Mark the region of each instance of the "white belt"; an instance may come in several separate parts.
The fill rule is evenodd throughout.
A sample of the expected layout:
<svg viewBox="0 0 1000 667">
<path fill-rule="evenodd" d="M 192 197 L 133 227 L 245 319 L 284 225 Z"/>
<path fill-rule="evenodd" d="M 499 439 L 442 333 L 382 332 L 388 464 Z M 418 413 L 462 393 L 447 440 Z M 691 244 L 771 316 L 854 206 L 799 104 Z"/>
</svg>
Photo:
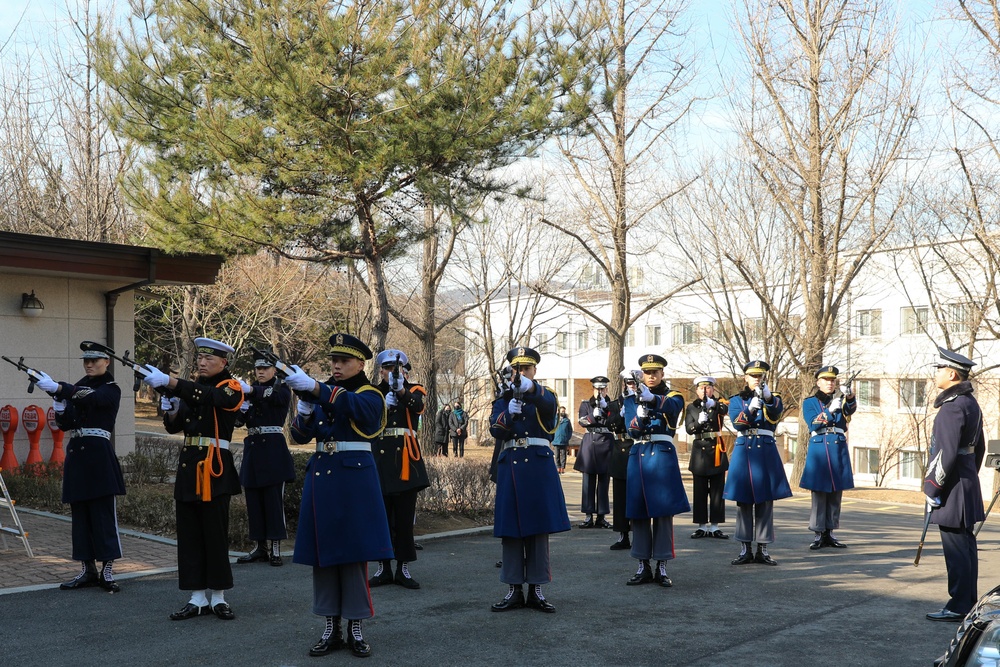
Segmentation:
<svg viewBox="0 0 1000 667">
<path fill-rule="evenodd" d="M 83 428 L 70 431 L 70 435 L 71 439 L 77 437 L 99 437 L 110 440 L 111 436 L 110 431 L 98 428 Z"/>
<path fill-rule="evenodd" d="M 747 429 L 743 434 L 750 436 L 768 436 L 774 438 L 775 436 L 775 431 L 763 429 L 753 428 L 751 429 Z"/>
<path fill-rule="evenodd" d="M 386 428 L 381 432 L 380 437 L 403 436 L 409 435 L 415 437 L 417 436 L 416 431 L 406 428 Z"/>
<path fill-rule="evenodd" d="M 251 427 L 247 429 L 247 433 L 251 436 L 255 435 L 270 434 L 283 434 L 284 430 L 282 426 L 261 426 L 257 427 Z"/>
<path fill-rule="evenodd" d="M 506 449 L 515 447 L 538 446 L 543 446 L 548 447 L 551 443 L 547 440 L 543 438 L 531 437 L 526 437 L 522 438 L 517 438 L 506 441 L 503 444 L 503 449 Z"/>
<path fill-rule="evenodd" d="M 672 435 L 664 434 L 652 434 L 647 437 L 644 437 L 636 439 L 636 442 L 668 442 L 672 444 L 674 443 L 674 438 Z"/>
<path fill-rule="evenodd" d="M 219 447 L 223 449 L 229 449 L 230 444 L 228 440 L 216 440 L 210 437 L 186 436 L 184 440 L 184 446 L 188 446 L 207 447 L 213 444 L 218 444 Z"/>
<path fill-rule="evenodd" d="M 371 451 L 371 444 L 367 442 L 353 441 L 316 441 L 316 451 L 320 453 L 335 453 L 349 451 Z"/>
<path fill-rule="evenodd" d="M 825 427 L 811 432 L 811 436 L 821 435 L 834 433 L 839 434 L 846 434 L 846 431 L 843 429 L 835 427 Z"/>
</svg>

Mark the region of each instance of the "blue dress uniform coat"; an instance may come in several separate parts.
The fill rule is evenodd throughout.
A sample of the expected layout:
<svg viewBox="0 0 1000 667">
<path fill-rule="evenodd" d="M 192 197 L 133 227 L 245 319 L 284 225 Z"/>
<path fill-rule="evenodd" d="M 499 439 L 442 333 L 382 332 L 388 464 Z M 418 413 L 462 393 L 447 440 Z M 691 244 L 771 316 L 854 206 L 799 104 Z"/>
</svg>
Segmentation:
<svg viewBox="0 0 1000 667">
<path fill-rule="evenodd" d="M 244 399 L 251 402 L 251 407 L 242 415 L 237 417 L 237 425 L 245 425 L 248 429 L 248 434 L 244 441 L 243 455 L 240 471 L 240 482 L 244 488 L 261 488 L 294 481 L 294 463 L 283 432 L 269 433 L 260 433 L 255 430 L 262 427 L 283 428 L 286 420 L 291 399 L 291 389 L 276 377 L 265 383 L 252 383 L 252 390 Z"/>
<path fill-rule="evenodd" d="M 929 463 L 923 486 L 924 494 L 941 501 L 941 506 L 931 511 L 931 523 L 948 528 L 968 528 L 985 519 L 978 472 L 985 456 L 985 443 L 980 405 L 972 395 L 973 388 L 970 382 L 964 381 L 941 392 L 933 404 L 939 410 L 934 421 Z"/>
<path fill-rule="evenodd" d="M 683 485 L 675 444 L 667 441 L 642 441 L 653 434 L 674 436 L 684 408 L 683 396 L 679 392 L 667 390 L 665 382 L 649 390 L 656 396 L 652 406 L 647 406 L 649 416 L 645 421 L 637 416 L 638 401 L 637 396 L 631 395 L 624 398 L 624 417 L 628 435 L 635 440 L 630 450 L 628 464 L 626 513 L 629 519 L 642 519 L 666 517 L 690 511 L 690 505 Z"/>
<path fill-rule="evenodd" d="M 602 475 L 609 475 L 615 437 L 608 427 L 611 400 L 608 398 L 608 407 L 601 411 L 600 416 L 595 417 L 592 410 L 599 405 L 596 398 L 592 397 L 580 403 L 579 412 L 579 424 L 585 428 L 586 432 L 583 436 L 578 455 L 574 465 L 575 470 L 585 474 Z"/>
<path fill-rule="evenodd" d="M 72 435 L 67 446 L 63 473 L 62 502 L 71 503 L 126 493 L 122 471 L 111 440 L 97 435 Z M 97 377 L 86 376 L 74 384 L 59 382 L 59 388 L 53 395 L 56 399 L 66 401 L 66 409 L 55 417 L 57 425 L 64 431 L 92 428 L 113 432 L 122 392 L 110 372 Z"/>
<path fill-rule="evenodd" d="M 811 490 L 830 493 L 855 488 L 846 434 L 850 417 L 857 409 L 857 401 L 853 398 L 843 402 L 842 409 L 832 413 L 827 409 L 833 397 L 818 390 L 802 402 L 802 417 L 811 430 L 805 464 L 800 482 L 800 487 Z"/>
<path fill-rule="evenodd" d="M 764 402 L 762 408 L 753 415 L 748 407 L 754 395 L 748 388 L 730 398 L 729 411 L 730 420 L 738 434 L 730 460 L 728 475 L 723 495 L 725 499 L 747 504 L 755 504 L 791 497 L 792 493 L 773 435 L 755 434 L 756 428 L 773 432 L 780 419 L 783 408 L 780 396 L 774 393 L 770 403 Z"/>
<path fill-rule="evenodd" d="M 427 391 L 420 385 L 404 381 L 404 395 L 400 397 L 398 406 L 387 408 L 385 428 L 373 442 L 373 453 L 377 467 L 383 495 L 397 494 L 406 491 L 419 491 L 429 486 L 429 479 L 416 435 L 421 415 L 424 410 L 424 397 Z M 383 380 L 376 387 L 384 398 L 390 391 L 388 382 Z M 410 437 L 394 432 L 403 429 L 413 432 Z"/>
<path fill-rule="evenodd" d="M 392 560 L 393 552 L 375 461 L 370 451 L 316 452 L 307 463 L 293 562 L 301 564 L 322 567 L 378 560 Z M 292 438 L 303 445 L 314 439 L 318 442 L 372 442 L 385 426 L 386 410 L 382 394 L 360 373 L 338 384 L 332 378 L 320 385 L 320 396 L 304 398 L 315 405 L 314 413 L 307 418 L 298 415 L 292 426 Z"/>
<path fill-rule="evenodd" d="M 519 538 L 566 531 L 571 529 L 563 491 L 555 465 L 553 450 L 549 447 L 535 446 L 501 448 L 497 460 L 497 484 L 495 505 L 494 536 Z M 521 415 L 509 415 L 507 410 L 512 394 L 509 390 L 495 400 L 490 420 L 490 432 L 501 443 L 520 438 L 539 438 L 552 441 L 556 423 L 557 400 L 552 391 L 535 382 L 533 391 L 524 394 Z"/>
</svg>

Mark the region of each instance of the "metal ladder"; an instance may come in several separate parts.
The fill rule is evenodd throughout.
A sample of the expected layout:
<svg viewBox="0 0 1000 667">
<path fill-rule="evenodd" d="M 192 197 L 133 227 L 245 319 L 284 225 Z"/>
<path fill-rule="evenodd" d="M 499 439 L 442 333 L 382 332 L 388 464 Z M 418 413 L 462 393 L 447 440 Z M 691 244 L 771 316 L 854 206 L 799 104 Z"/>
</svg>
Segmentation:
<svg viewBox="0 0 1000 667">
<path fill-rule="evenodd" d="M 28 534 L 24 530 L 15 508 L 15 503 L 11 497 L 1 474 L 0 475 L 0 490 L 3 496 L 0 500 L 0 507 L 5 507 L 10 510 L 13 520 L 14 527 L 4 526 L 0 520 L 0 542 L 2 542 L 3 550 L 7 549 L 6 535 L 9 534 L 14 536 L 21 540 L 29 558 L 33 558 L 34 556 L 28 540 Z"/>
</svg>

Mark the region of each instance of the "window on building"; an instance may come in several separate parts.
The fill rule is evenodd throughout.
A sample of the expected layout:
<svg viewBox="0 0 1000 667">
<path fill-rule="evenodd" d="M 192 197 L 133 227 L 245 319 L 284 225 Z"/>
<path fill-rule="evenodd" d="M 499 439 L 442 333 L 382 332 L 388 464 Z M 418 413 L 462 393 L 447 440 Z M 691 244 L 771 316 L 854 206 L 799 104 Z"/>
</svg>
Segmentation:
<svg viewBox="0 0 1000 667">
<path fill-rule="evenodd" d="M 561 399 L 559 403 L 565 405 L 568 398 L 568 380 L 564 379 L 556 379 L 554 382 L 556 395 Z"/>
<path fill-rule="evenodd" d="M 923 477 L 923 473 L 919 461 L 918 452 L 908 451 L 900 452 L 899 459 L 899 477 L 909 479 L 919 479 Z"/>
<path fill-rule="evenodd" d="M 629 287 L 634 290 L 641 287 L 643 283 L 643 272 L 640 266 L 632 266 L 627 269 L 627 272 Z"/>
<path fill-rule="evenodd" d="M 900 379 L 899 402 L 899 407 L 912 409 L 925 408 L 927 400 L 927 381 L 923 379 Z"/>
<path fill-rule="evenodd" d="M 597 348 L 609 348 L 609 335 L 607 330 L 603 328 L 596 331 L 596 342 L 595 344 Z"/>
<path fill-rule="evenodd" d="M 576 345 L 578 350 L 584 350 L 588 349 L 589 345 L 589 332 L 586 330 L 581 330 L 576 333 Z"/>
<path fill-rule="evenodd" d="M 856 473 L 863 474 L 877 474 L 879 467 L 879 450 L 876 448 L 866 448 L 854 447 L 854 469 Z"/>
<path fill-rule="evenodd" d="M 854 389 L 859 409 L 876 409 L 880 407 L 879 386 L 879 380 L 856 380 Z"/>
<path fill-rule="evenodd" d="M 687 345 L 699 343 L 699 328 L 697 323 L 676 323 L 672 325 L 672 339 L 674 345 Z"/>
<path fill-rule="evenodd" d="M 881 309 L 874 309 L 872 310 L 862 310 L 857 312 L 856 317 L 856 327 L 858 335 L 862 337 L 880 337 L 882 334 L 882 313 Z"/>
<path fill-rule="evenodd" d="M 661 327 L 654 325 L 647 325 L 645 329 L 645 343 L 647 347 L 653 346 L 658 347 L 661 345 Z"/>
<path fill-rule="evenodd" d="M 944 312 L 946 321 L 945 325 L 949 333 L 962 335 L 968 333 L 970 326 L 970 322 L 971 308 L 966 304 L 959 304 L 945 305 Z"/>
<path fill-rule="evenodd" d="M 477 439 L 479 434 L 479 419 L 470 419 L 468 426 L 468 435 L 472 437 L 473 439 Z"/>
<path fill-rule="evenodd" d="M 568 349 L 569 341 L 569 334 L 564 332 L 560 332 L 556 334 L 556 349 L 560 351 L 564 351 Z"/>
<path fill-rule="evenodd" d="M 629 329 L 626 334 L 625 345 L 627 347 L 635 347 L 635 333 L 634 329 Z"/>
<path fill-rule="evenodd" d="M 762 342 L 764 338 L 764 318 L 744 318 L 743 325 L 746 337 L 748 342 Z"/>
<path fill-rule="evenodd" d="M 711 323 L 710 334 L 713 341 L 724 341 L 728 340 L 732 337 L 733 329 L 732 321 L 717 320 Z"/>
<path fill-rule="evenodd" d="M 538 352 L 543 353 L 549 352 L 549 343 L 550 339 L 549 335 L 545 334 L 537 334 L 537 348 Z"/>
<path fill-rule="evenodd" d="M 901 335 L 913 335 L 926 333 L 928 322 L 928 307 L 906 307 L 901 309 Z"/>
<path fill-rule="evenodd" d="M 580 276 L 580 281 L 581 287 L 588 288 L 594 287 L 598 284 L 600 273 L 596 266 L 592 263 L 588 263 L 581 267 Z"/>
</svg>

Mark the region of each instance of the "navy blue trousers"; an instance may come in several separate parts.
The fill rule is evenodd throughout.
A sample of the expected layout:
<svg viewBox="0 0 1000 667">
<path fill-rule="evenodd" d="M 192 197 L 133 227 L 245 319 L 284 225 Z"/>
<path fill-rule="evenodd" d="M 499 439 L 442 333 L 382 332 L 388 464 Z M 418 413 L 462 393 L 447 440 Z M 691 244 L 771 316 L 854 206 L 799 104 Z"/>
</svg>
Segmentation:
<svg viewBox="0 0 1000 667">
<path fill-rule="evenodd" d="M 948 592 L 951 600 L 944 607 L 951 611 L 963 614 L 968 613 L 977 601 L 978 563 L 977 540 L 972 529 L 967 527 L 955 528 L 939 526 L 943 550 L 948 576 Z"/>
<path fill-rule="evenodd" d="M 116 500 L 114 494 L 89 500 L 71 503 L 72 525 L 72 560 L 87 561 L 91 560 L 106 561 L 119 559 L 122 555 L 116 515 Z"/>
</svg>

